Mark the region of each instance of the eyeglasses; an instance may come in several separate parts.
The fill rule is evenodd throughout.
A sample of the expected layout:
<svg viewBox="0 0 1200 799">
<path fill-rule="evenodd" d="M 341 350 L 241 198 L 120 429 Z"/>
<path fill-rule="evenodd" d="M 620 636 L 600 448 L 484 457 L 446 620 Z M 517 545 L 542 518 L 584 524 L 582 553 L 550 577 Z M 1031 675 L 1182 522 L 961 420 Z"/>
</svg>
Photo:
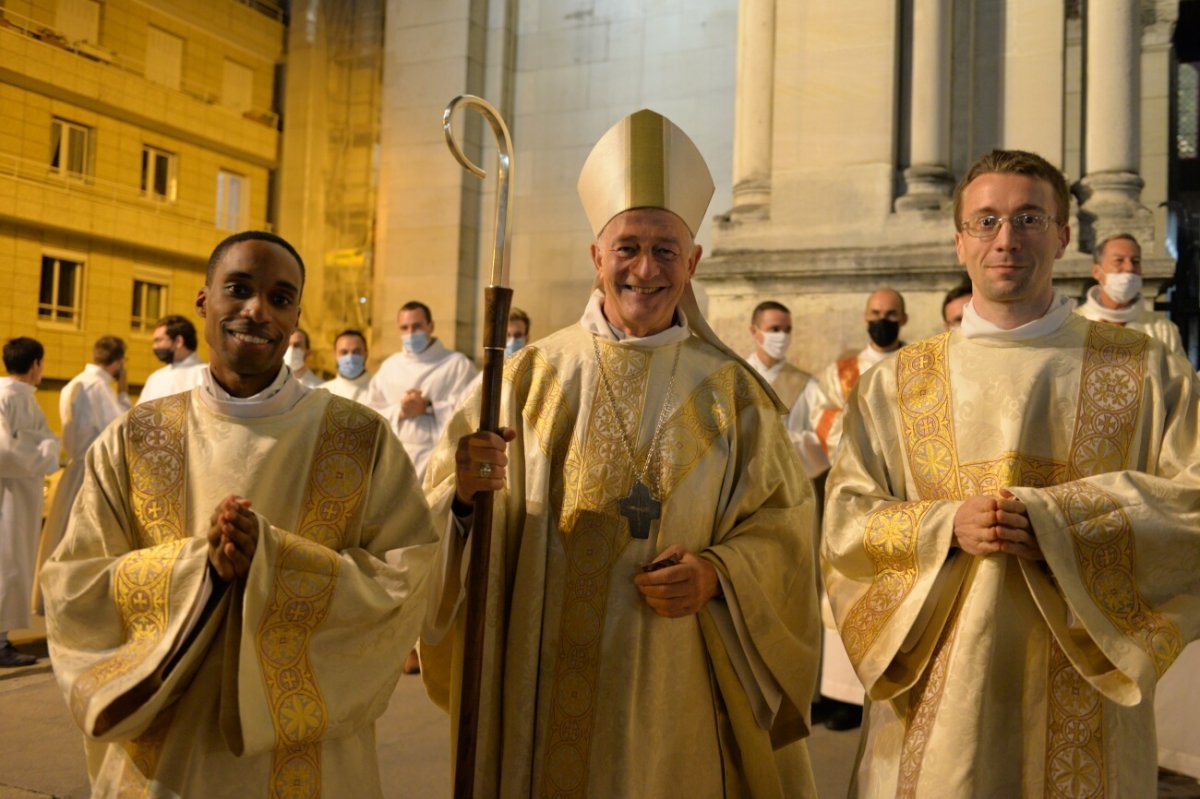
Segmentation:
<svg viewBox="0 0 1200 799">
<path fill-rule="evenodd" d="M 1005 216 L 1000 216 L 992 214 L 981 215 L 969 218 L 961 223 L 960 229 L 972 237 L 980 239 L 992 239 L 998 234 L 1003 223 L 1008 222 L 1014 234 L 1035 233 L 1044 233 L 1053 220 L 1046 214 L 1026 212 Z"/>
</svg>

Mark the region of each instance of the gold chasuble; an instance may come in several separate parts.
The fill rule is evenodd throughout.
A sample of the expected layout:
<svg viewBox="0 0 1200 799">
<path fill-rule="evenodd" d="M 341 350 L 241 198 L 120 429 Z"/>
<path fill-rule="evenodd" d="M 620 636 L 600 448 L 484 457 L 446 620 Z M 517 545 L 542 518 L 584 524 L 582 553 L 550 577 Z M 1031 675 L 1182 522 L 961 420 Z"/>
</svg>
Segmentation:
<svg viewBox="0 0 1200 799">
<path fill-rule="evenodd" d="M 1087 799 L 1155 796 L 1156 756 L 1153 709 L 1155 685 L 1200 625 L 1200 437 L 1197 380 L 1189 364 L 1140 333 L 1071 316 L 1055 331 L 1025 341 L 943 334 L 910 346 L 863 376 L 847 409 L 842 450 L 832 472 L 822 568 L 842 638 L 871 701 L 855 781 L 856 795 L 866 797 L 1045 797 Z M 953 519 L 962 499 L 1007 487 L 1024 502 L 1046 561 L 1031 561 L 1004 554 L 974 557 L 952 547 Z"/>
<path fill-rule="evenodd" d="M 208 407 L 199 389 L 142 404 L 105 430 L 88 454 L 85 478 L 65 539 L 44 571 L 49 641 L 55 671 L 76 722 L 84 730 L 94 797 L 354 797 L 380 795 L 373 723 L 386 707 L 403 661 L 418 633 L 436 538 L 410 463 L 382 418 L 360 405 L 319 391 L 306 392 L 289 411 L 257 418 L 233 418 Z M 208 576 L 206 535 L 214 509 L 231 492 L 250 499 L 258 520 L 258 543 L 248 576 L 219 591 Z"/>
<path fill-rule="evenodd" d="M 496 496 L 476 783 L 503 797 L 804 797 L 813 791 L 804 737 L 818 658 L 819 633 L 812 559 L 813 500 L 771 397 L 746 366 L 680 326 L 648 339 L 621 340 L 587 331 L 581 323 L 521 350 L 506 362 L 500 422 L 518 433 L 508 448 L 508 489 Z M 465 606 L 459 584 L 465 542 L 453 530 L 443 542 L 439 595 L 422 641 L 423 674 L 433 699 L 456 715 Z M 670 620 L 655 614 L 638 593 L 632 578 L 664 548 L 677 543 L 711 561 L 725 590 L 698 614 Z M 477 426 L 477 394 L 454 418 L 425 479 L 434 515 L 447 523 L 453 490 L 454 443 Z M 634 538 L 620 505 L 640 474 L 659 426 L 658 447 L 644 481 L 663 505 L 647 539 Z M 600 368 L 614 390 L 604 390 Z"/>
</svg>

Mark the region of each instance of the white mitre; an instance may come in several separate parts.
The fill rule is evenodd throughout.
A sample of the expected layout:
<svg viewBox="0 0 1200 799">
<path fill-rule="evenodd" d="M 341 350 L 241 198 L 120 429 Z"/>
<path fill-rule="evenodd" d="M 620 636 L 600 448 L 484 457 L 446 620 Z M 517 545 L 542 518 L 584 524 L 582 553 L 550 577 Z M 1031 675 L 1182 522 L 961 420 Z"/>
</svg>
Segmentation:
<svg viewBox="0 0 1200 799">
<path fill-rule="evenodd" d="M 579 194 L 594 235 L 598 238 L 606 225 L 621 212 L 640 208 L 657 208 L 673 213 L 685 223 L 694 238 L 703 220 L 715 189 L 711 174 L 700 151 L 682 129 L 656 112 L 644 109 L 624 118 L 608 130 L 595 145 L 582 168 L 578 184 Z M 787 411 L 768 383 L 737 353 L 723 342 L 709 326 L 698 306 L 692 284 L 689 280 L 677 307 L 694 334 L 741 363 L 774 400 L 781 413 Z"/>
<path fill-rule="evenodd" d="M 608 130 L 593 148 L 582 169 L 578 183 L 578 191 L 594 235 L 598 237 L 607 223 L 621 212 L 637 208 L 658 208 L 672 212 L 685 223 L 694 237 L 702 222 L 715 189 L 711 174 L 701 153 L 686 133 L 668 119 L 650 110 L 644 109 L 624 118 Z"/>
</svg>

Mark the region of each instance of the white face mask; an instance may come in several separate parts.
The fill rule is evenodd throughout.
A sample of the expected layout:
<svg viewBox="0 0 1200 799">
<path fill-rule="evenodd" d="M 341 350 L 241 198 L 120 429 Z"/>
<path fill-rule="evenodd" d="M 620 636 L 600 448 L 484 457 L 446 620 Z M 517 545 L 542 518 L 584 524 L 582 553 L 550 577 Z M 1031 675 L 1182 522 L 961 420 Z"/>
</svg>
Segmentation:
<svg viewBox="0 0 1200 799">
<path fill-rule="evenodd" d="M 776 360 L 782 360 L 784 357 L 790 345 L 791 337 L 790 333 L 781 331 L 763 332 L 763 340 L 761 346 L 763 350 L 767 355 Z"/>
<path fill-rule="evenodd" d="M 1135 299 L 1142 290 L 1142 275 L 1132 272 L 1114 272 L 1106 275 L 1102 291 L 1111 299 L 1119 305 L 1126 305 Z"/>
<path fill-rule="evenodd" d="M 289 346 L 284 355 L 284 362 L 294 373 L 303 367 L 305 359 L 303 350 L 293 346 Z"/>
<path fill-rule="evenodd" d="M 411 354 L 418 354 L 424 351 L 430 344 L 428 334 L 424 331 L 419 330 L 408 334 L 402 335 L 402 345 L 405 350 Z"/>
</svg>

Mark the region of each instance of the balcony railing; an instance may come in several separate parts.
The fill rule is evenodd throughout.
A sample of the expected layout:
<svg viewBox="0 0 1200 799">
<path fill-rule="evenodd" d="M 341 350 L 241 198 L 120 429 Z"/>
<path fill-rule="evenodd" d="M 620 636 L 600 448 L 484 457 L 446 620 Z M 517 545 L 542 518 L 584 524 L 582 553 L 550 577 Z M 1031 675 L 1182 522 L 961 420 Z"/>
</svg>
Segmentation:
<svg viewBox="0 0 1200 799">
<path fill-rule="evenodd" d="M 216 205 L 206 206 L 199 204 L 159 199 L 144 193 L 134 186 L 96 178 L 92 176 L 60 171 L 44 162 L 21 158 L 5 153 L 0 153 L 0 178 L 38 186 L 64 196 L 78 196 L 116 208 L 134 208 L 140 211 L 159 215 L 210 230 L 216 230 Z M 247 220 L 247 227 L 269 231 L 272 227 L 264 220 Z"/>
<path fill-rule="evenodd" d="M 90 61 L 103 63 L 147 80 L 144 67 L 128 57 L 88 41 L 70 41 L 59 31 L 0 6 L 0 31 L 22 36 L 50 47 L 55 47 Z M 270 110 L 258 109 L 239 111 L 221 105 L 215 92 L 182 82 L 179 89 L 153 82 L 166 91 L 176 91 L 232 115 L 238 116 L 273 129 L 279 129 L 279 116 Z M 270 16 L 268 9 L 274 5 L 260 0 L 238 0 L 244 4 Z M 280 15 L 283 10 L 276 9 Z"/>
</svg>

